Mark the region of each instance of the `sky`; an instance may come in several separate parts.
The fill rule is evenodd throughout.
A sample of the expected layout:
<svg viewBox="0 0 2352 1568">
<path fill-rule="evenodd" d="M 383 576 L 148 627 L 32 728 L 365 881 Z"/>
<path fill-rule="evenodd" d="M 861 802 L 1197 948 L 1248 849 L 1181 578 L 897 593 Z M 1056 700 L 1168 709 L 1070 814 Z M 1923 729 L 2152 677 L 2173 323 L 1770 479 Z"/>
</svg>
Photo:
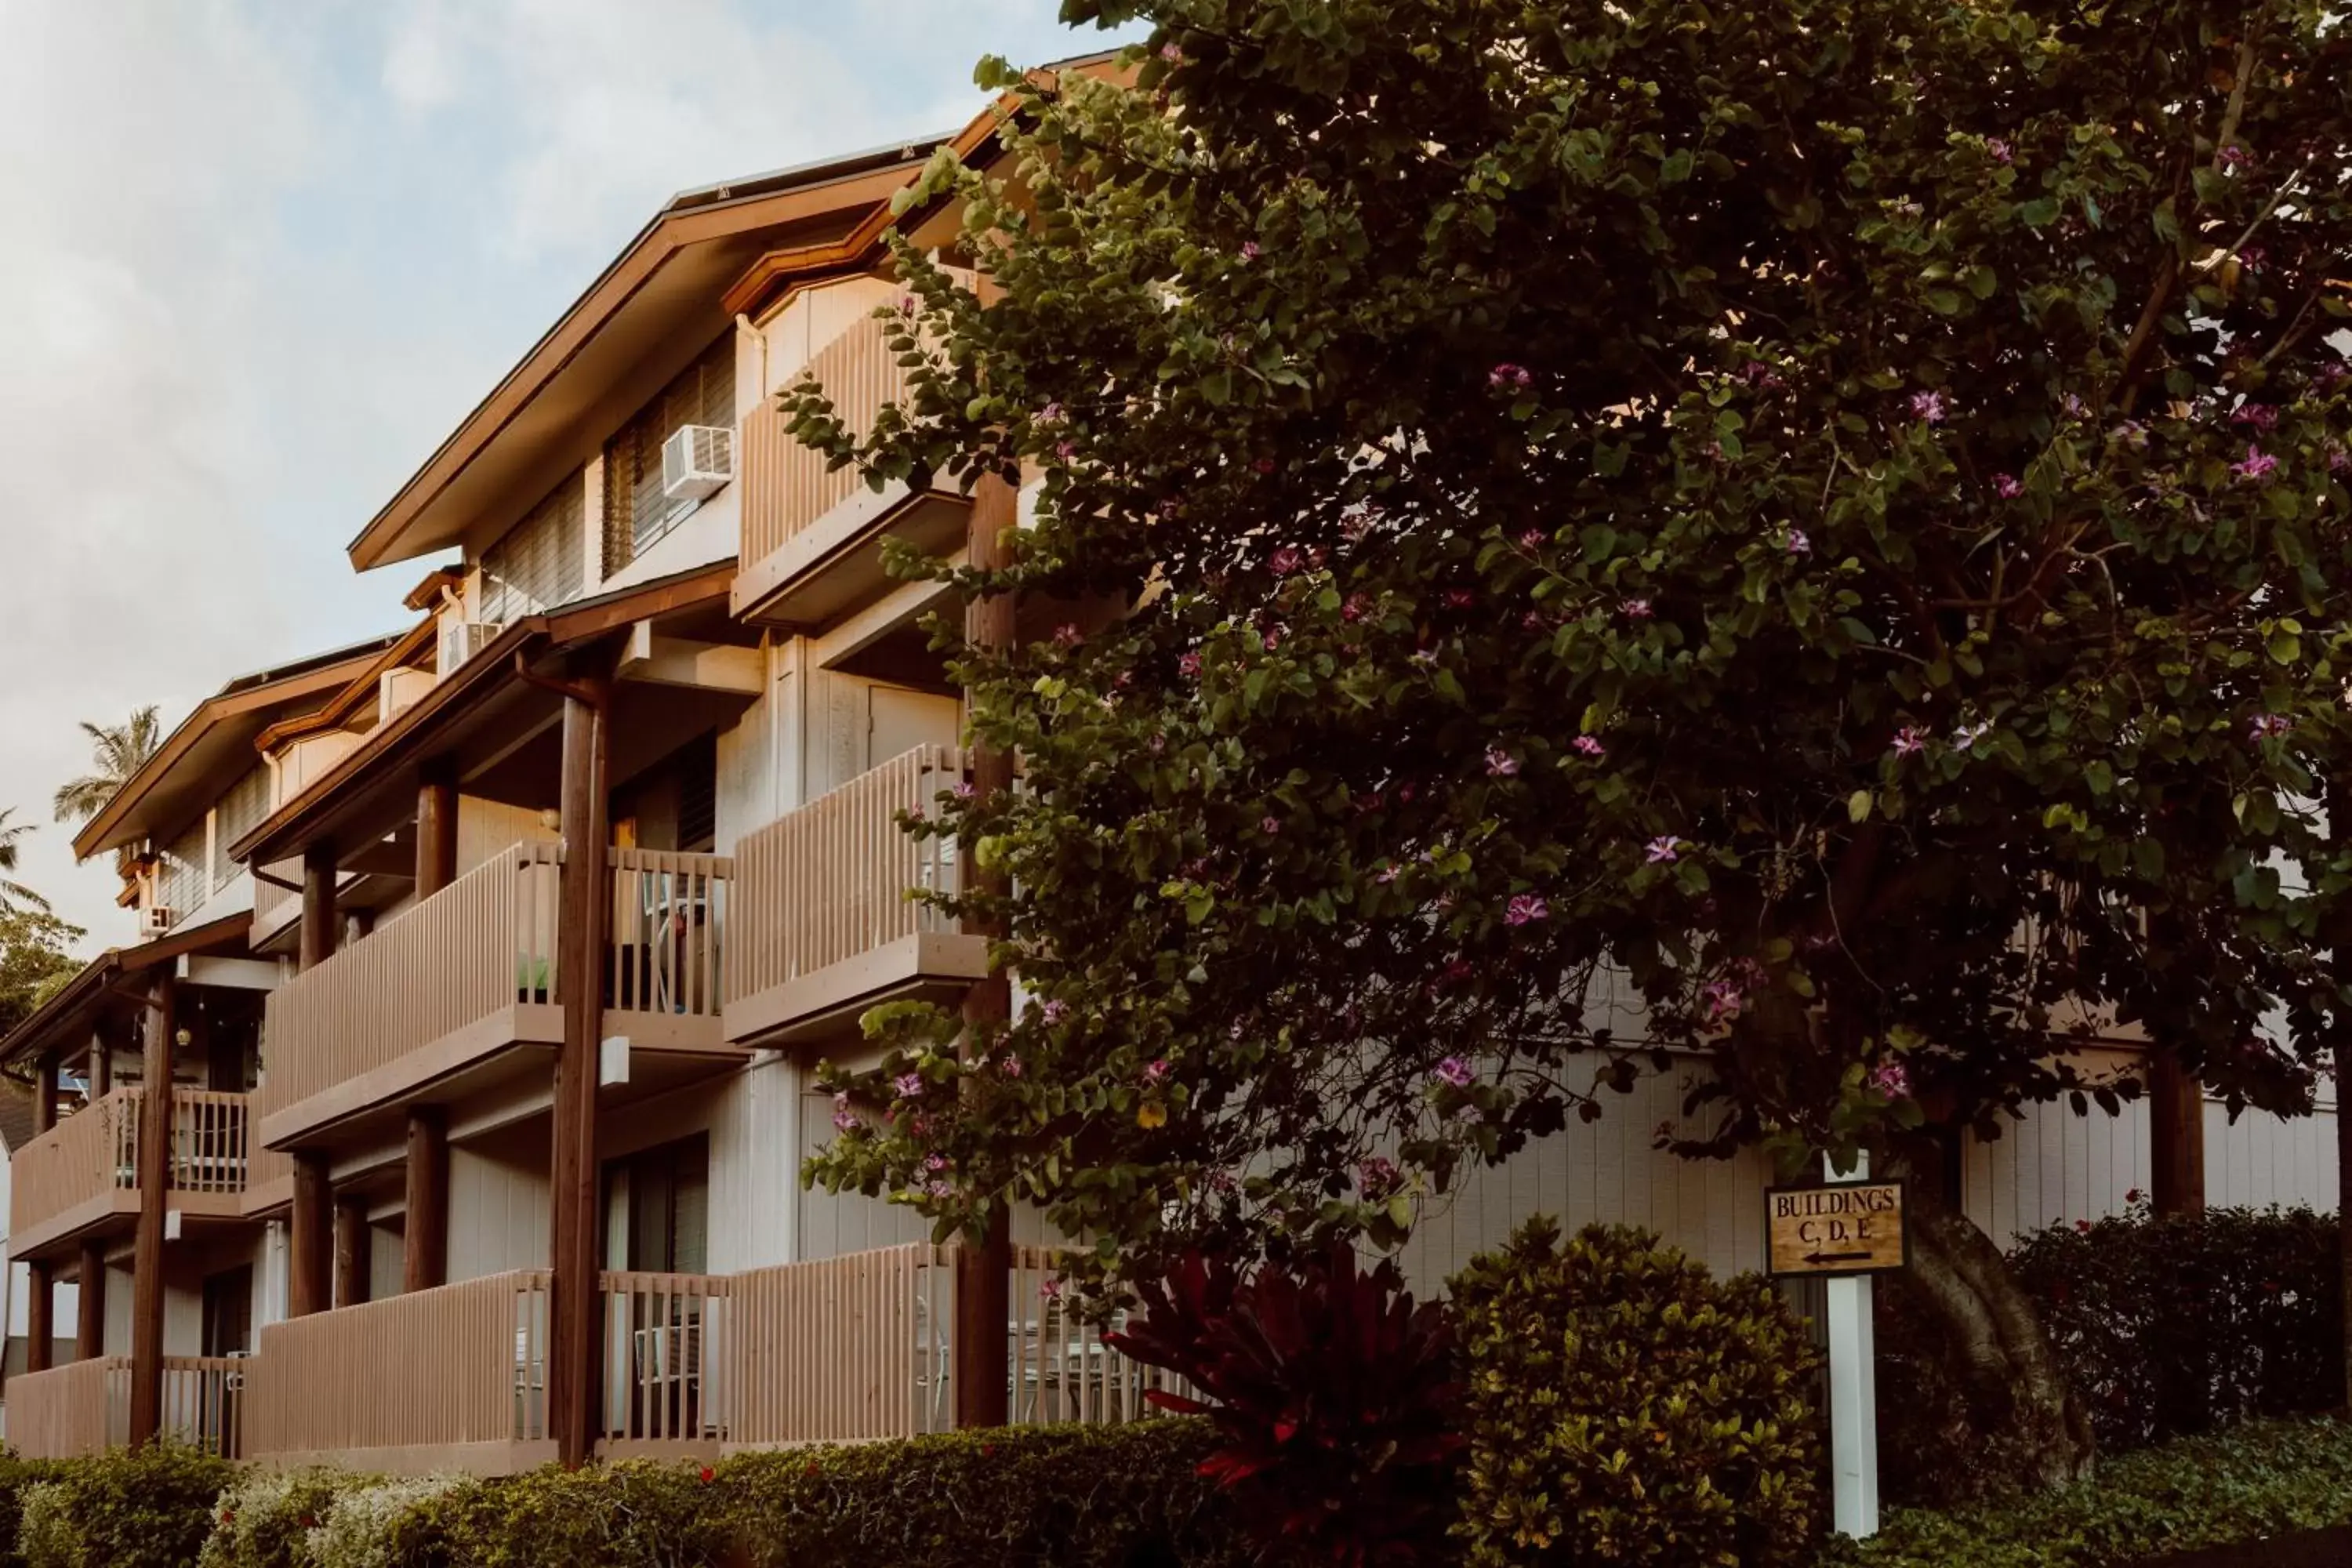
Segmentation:
<svg viewBox="0 0 2352 1568">
<path fill-rule="evenodd" d="M 365 521 L 676 191 L 957 127 L 983 103 L 971 72 L 984 53 L 1032 64 L 1102 47 L 1103 35 L 1062 29 L 1048 0 L 0 0 L 0 805 L 30 823 L 16 874 L 88 932 L 84 952 L 136 940 L 104 858 L 77 868 L 50 795 L 89 762 L 78 720 L 116 723 L 142 703 L 160 703 L 166 731 L 233 676 L 402 627 L 419 562 L 358 576 L 343 551 Z"/>
</svg>

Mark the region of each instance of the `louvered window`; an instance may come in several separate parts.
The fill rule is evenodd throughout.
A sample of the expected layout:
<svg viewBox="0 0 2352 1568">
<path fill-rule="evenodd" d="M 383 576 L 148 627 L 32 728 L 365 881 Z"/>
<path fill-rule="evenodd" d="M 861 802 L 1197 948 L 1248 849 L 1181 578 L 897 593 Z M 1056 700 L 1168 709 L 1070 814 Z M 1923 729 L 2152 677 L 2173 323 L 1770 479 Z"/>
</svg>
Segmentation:
<svg viewBox="0 0 2352 1568">
<path fill-rule="evenodd" d="M 634 416 L 606 444 L 603 532 L 606 575 L 635 559 L 698 507 L 695 500 L 670 500 L 663 492 L 661 446 L 681 426 L 697 425 L 732 428 L 735 424 L 735 343 L 731 328 L 710 344 L 699 357 Z"/>
<path fill-rule="evenodd" d="M 200 816 L 195 823 L 165 847 L 158 872 L 160 901 L 178 920 L 202 906 L 210 894 L 209 874 L 205 863 L 207 846 L 205 820 Z"/>
<path fill-rule="evenodd" d="M 482 556 L 482 620 L 501 624 L 559 606 L 581 596 L 585 590 L 584 479 L 582 470 L 574 470 L 532 509 L 530 512 Z"/>
<path fill-rule="evenodd" d="M 227 857 L 226 849 L 268 816 L 269 806 L 269 779 L 266 766 L 257 765 L 223 796 L 216 809 L 215 863 L 212 868 L 211 887 L 216 890 L 234 879 L 239 867 Z"/>
</svg>

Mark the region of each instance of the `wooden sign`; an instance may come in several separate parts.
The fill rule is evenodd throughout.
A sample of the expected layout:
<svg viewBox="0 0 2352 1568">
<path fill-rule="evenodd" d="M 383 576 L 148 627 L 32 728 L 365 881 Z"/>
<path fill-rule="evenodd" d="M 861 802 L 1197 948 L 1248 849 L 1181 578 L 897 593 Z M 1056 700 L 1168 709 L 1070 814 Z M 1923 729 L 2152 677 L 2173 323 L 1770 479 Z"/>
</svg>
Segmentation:
<svg viewBox="0 0 2352 1568">
<path fill-rule="evenodd" d="M 1766 1195 L 1769 1272 L 1775 1276 L 1832 1276 L 1897 1271 L 1907 1265 L 1907 1234 L 1905 1220 L 1905 1189 L 1901 1182 L 1849 1181 L 1815 1186 L 1768 1189 Z"/>
</svg>

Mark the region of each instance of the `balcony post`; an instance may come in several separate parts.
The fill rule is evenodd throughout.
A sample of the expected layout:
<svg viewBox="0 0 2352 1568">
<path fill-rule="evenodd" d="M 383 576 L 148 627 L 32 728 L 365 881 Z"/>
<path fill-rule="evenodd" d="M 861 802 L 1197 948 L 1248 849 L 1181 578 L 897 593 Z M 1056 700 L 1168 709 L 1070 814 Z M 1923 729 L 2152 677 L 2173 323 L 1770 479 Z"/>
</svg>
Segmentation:
<svg viewBox="0 0 2352 1568">
<path fill-rule="evenodd" d="M 331 1305 L 332 1204 L 331 1183 L 328 1155 L 304 1150 L 294 1154 L 293 1189 L 289 1239 L 289 1317 L 299 1318 L 327 1310 Z"/>
<path fill-rule="evenodd" d="M 58 1097 L 58 1061 L 54 1057 L 45 1056 L 37 1059 L 35 1086 L 34 1129 L 36 1136 L 52 1130 L 57 1122 Z"/>
<path fill-rule="evenodd" d="M 418 1107 L 408 1113 L 403 1261 L 403 1291 L 413 1292 L 436 1288 L 446 1282 L 448 1212 L 448 1157 L 445 1118 L 439 1107 Z"/>
<path fill-rule="evenodd" d="M 420 779 L 416 819 L 415 898 L 420 901 L 453 882 L 457 875 L 458 802 L 454 773 L 445 765 L 429 764 Z"/>
<path fill-rule="evenodd" d="M 1000 1202 L 983 1218 L 982 1235 L 967 1234 L 955 1252 L 954 1412 L 958 1427 L 1003 1426 L 1008 1418 L 1010 1286 L 1009 1213 Z M 1011 533 L 1017 524 L 1017 491 L 1003 479 L 990 475 L 976 484 L 968 521 L 968 561 L 977 570 L 1000 571 L 1011 564 Z M 1002 967 L 995 967 L 968 989 L 962 1000 L 966 1054 L 990 1048 L 989 1037 L 1010 1018 L 1010 975 Z M 1009 651 L 1016 638 L 1015 604 L 1011 595 L 1002 594 L 967 605 L 967 639 L 984 651 Z M 975 791 L 984 804 L 1012 788 L 1013 770 L 1011 753 L 976 739 L 969 758 Z M 1002 897 L 1006 889 L 1003 873 L 981 867 L 972 871 L 973 891 Z M 996 922 L 966 920 L 965 931 L 992 938 L 1002 933 Z"/>
<path fill-rule="evenodd" d="M 303 857 L 303 884 L 299 944 L 299 968 L 307 970 L 332 956 L 338 936 L 336 911 L 338 876 L 335 853 L 331 845 L 315 844 L 306 847 Z"/>
<path fill-rule="evenodd" d="M 135 1231 L 131 1331 L 132 1373 L 130 1401 L 128 1442 L 135 1447 L 153 1441 L 161 1430 L 163 1383 L 165 1216 L 170 1192 L 173 1056 L 177 1042 L 176 983 L 167 972 L 153 980 L 146 1016 L 147 1037 L 139 1107 L 137 1157 L 139 1207 Z"/>
<path fill-rule="evenodd" d="M 77 1361 L 95 1360 L 103 1353 L 107 1275 L 106 1251 L 102 1240 L 86 1240 L 80 1246 L 78 1276 Z"/>
<path fill-rule="evenodd" d="M 26 1370 L 27 1373 L 49 1371 L 53 1363 L 53 1306 L 54 1266 L 47 1261 L 37 1260 L 27 1264 L 29 1289 L 26 1331 L 27 1339 Z"/>
<path fill-rule="evenodd" d="M 111 1046 L 102 1027 L 93 1027 L 89 1047 L 88 1073 L 90 1100 L 94 1102 L 112 1090 L 112 1054 Z"/>
<path fill-rule="evenodd" d="M 370 1299 L 370 1255 L 366 1204 L 358 1196 L 338 1197 L 333 1206 L 332 1224 L 334 1306 L 341 1308 L 362 1304 Z"/>
<path fill-rule="evenodd" d="M 557 971 L 565 1026 L 553 1084 L 550 1417 L 560 1461 L 569 1466 L 585 1462 L 593 1451 L 597 1370 L 597 1226 L 596 1101 L 607 918 L 609 909 L 606 687 L 597 680 L 567 687 L 563 700 L 560 816 L 564 858 L 560 876 Z"/>
</svg>

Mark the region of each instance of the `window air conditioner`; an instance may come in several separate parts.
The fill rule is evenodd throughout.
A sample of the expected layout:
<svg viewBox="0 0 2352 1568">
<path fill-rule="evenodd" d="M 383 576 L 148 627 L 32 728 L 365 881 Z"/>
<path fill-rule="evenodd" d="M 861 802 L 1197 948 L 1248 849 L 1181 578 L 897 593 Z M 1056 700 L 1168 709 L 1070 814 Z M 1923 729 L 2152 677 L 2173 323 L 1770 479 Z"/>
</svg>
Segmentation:
<svg viewBox="0 0 2352 1568">
<path fill-rule="evenodd" d="M 690 425 L 678 427 L 665 441 L 662 450 L 663 492 L 671 500 L 702 500 L 726 485 L 733 477 L 733 430 L 725 427 Z"/>
<path fill-rule="evenodd" d="M 172 910 L 160 906 L 149 906 L 142 911 L 142 930 L 143 936 L 157 937 L 168 933 L 175 922 L 176 913 Z"/>
<path fill-rule="evenodd" d="M 452 615 L 442 619 L 438 642 L 436 674 L 437 678 L 446 679 L 465 664 L 495 638 L 500 629 L 495 623 L 469 622 Z"/>
</svg>

